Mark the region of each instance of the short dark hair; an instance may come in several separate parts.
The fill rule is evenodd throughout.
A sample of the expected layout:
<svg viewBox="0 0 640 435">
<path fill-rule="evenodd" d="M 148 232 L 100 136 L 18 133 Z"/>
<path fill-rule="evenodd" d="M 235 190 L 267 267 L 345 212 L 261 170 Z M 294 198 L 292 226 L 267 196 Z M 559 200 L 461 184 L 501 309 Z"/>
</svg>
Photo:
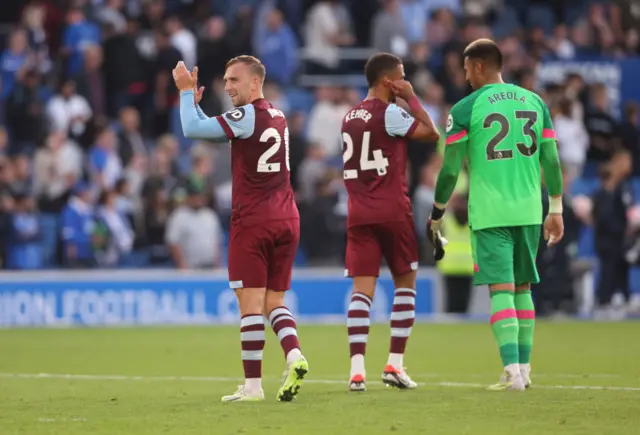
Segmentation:
<svg viewBox="0 0 640 435">
<path fill-rule="evenodd" d="M 365 75 L 369 88 L 375 86 L 382 75 L 389 72 L 403 63 L 399 57 L 389 53 L 378 53 L 369 58 L 365 65 Z"/>
<path fill-rule="evenodd" d="M 119 178 L 116 182 L 114 188 L 115 192 L 120 193 L 122 193 L 124 189 L 124 187 L 128 185 L 128 179 L 123 177 L 124 178 Z"/>
<path fill-rule="evenodd" d="M 566 81 L 574 80 L 575 79 L 583 81 L 584 80 L 582 76 L 579 73 L 575 72 L 571 72 L 566 75 Z"/>
<path fill-rule="evenodd" d="M 558 107 L 561 113 L 566 116 L 571 116 L 573 105 L 573 101 L 568 98 L 563 98 L 558 102 Z"/>
<path fill-rule="evenodd" d="M 264 83 L 266 72 L 265 67 L 259 59 L 253 56 L 247 55 L 241 55 L 231 59 L 226 63 L 225 68 L 225 72 L 231 66 L 235 64 L 242 63 L 249 66 L 254 74 L 258 75 L 260 78 L 262 83 Z"/>
<path fill-rule="evenodd" d="M 112 194 L 113 192 L 110 190 L 106 189 L 101 191 L 100 192 L 100 193 L 97 201 L 98 205 L 105 205 Z"/>
<path fill-rule="evenodd" d="M 165 27 L 161 25 L 157 25 L 154 29 L 154 34 L 158 37 L 160 37 L 166 40 L 170 39 L 170 35 L 168 31 Z"/>
<path fill-rule="evenodd" d="M 489 39 L 484 39 L 479 39 L 469 44 L 464 51 L 463 56 L 470 59 L 479 61 L 490 64 L 501 70 L 503 61 L 501 51 L 495 42 Z"/>
</svg>

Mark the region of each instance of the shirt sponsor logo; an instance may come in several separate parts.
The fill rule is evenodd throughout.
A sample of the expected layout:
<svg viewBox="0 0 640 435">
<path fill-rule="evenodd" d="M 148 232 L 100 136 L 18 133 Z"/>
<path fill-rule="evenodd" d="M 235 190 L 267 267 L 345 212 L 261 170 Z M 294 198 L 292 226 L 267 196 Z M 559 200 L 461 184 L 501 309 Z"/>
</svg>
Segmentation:
<svg viewBox="0 0 640 435">
<path fill-rule="evenodd" d="M 225 117 L 229 119 L 230 121 L 237 122 L 243 119 L 245 115 L 245 111 L 244 108 L 237 108 L 233 110 L 226 113 Z"/>
</svg>

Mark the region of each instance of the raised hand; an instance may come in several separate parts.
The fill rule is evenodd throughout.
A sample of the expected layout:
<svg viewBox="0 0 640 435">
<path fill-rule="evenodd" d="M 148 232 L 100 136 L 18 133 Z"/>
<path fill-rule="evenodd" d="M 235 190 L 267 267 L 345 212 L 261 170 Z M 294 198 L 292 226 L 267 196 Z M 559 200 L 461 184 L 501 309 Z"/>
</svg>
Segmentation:
<svg viewBox="0 0 640 435">
<path fill-rule="evenodd" d="M 400 80 L 392 81 L 388 80 L 387 85 L 397 97 L 399 97 L 407 101 L 413 96 L 415 95 L 413 88 L 410 82 L 406 80 Z"/>
<path fill-rule="evenodd" d="M 180 61 L 176 66 L 172 72 L 172 73 L 176 86 L 180 92 L 194 89 L 197 83 L 193 81 L 193 77 L 191 72 L 185 66 L 184 62 Z"/>
<path fill-rule="evenodd" d="M 198 88 L 198 67 L 196 66 L 191 73 L 191 76 L 194 83 L 194 101 L 196 105 L 199 104 L 202 99 L 205 88 L 206 87 L 202 86 Z"/>
</svg>

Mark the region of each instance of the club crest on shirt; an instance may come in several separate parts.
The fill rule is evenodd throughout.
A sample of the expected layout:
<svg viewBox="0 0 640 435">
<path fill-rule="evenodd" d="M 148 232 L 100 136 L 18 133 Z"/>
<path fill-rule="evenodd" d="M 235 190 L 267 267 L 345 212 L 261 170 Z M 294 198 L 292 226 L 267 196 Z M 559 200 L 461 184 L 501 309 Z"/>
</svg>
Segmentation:
<svg viewBox="0 0 640 435">
<path fill-rule="evenodd" d="M 451 114 L 450 113 L 447 120 L 446 131 L 447 133 L 451 131 L 453 127 L 454 122 L 453 118 Z"/>
<path fill-rule="evenodd" d="M 226 113 L 225 117 L 232 121 L 237 122 L 243 119 L 245 115 L 245 111 L 244 108 L 237 108 L 235 109 L 230 111 Z"/>
</svg>

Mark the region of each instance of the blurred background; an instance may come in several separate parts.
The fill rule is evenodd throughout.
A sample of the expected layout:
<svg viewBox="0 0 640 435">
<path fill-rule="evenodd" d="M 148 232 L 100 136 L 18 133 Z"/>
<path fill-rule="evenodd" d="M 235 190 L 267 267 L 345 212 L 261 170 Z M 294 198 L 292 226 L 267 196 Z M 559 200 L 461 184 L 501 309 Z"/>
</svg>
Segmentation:
<svg viewBox="0 0 640 435">
<path fill-rule="evenodd" d="M 618 320 L 635 312 L 640 287 L 640 155 L 640 80 L 640 3 L 633 0 L 349 0 L 38 0 L 5 3 L 0 20 L 0 264 L 4 270 L 31 272 L 11 276 L 15 286 L 3 285 L 4 323 L 13 324 L 36 303 L 37 290 L 53 292 L 54 316 L 72 269 L 131 269 L 128 280 L 144 269 L 212 270 L 224 278 L 231 199 L 230 149 L 228 143 L 194 142 L 183 138 L 171 70 L 180 59 L 190 68 L 198 64 L 201 84 L 207 87 L 201 107 L 211 117 L 232 107 L 221 80 L 227 59 L 240 54 L 254 54 L 267 66 L 266 98 L 286 113 L 291 133 L 291 177 L 301 214 L 301 243 L 296 265 L 304 273 L 343 267 L 347 202 L 342 176 L 341 118 L 366 94 L 363 64 L 376 51 L 392 52 L 404 59 L 406 74 L 434 122 L 443 127 L 450 107 L 470 92 L 462 66 L 461 54 L 467 43 L 484 36 L 496 40 L 505 56 L 504 79 L 540 94 L 551 108 L 565 174 L 565 240 L 551 251 L 542 242 L 538 260 L 542 282 L 535 290 L 539 314 L 583 314 Z M 408 178 L 421 247 L 429 305 L 423 314 L 486 312 L 481 298 L 470 289 L 472 271 L 466 214 L 467 176 L 461 175 L 444 229 L 452 243 L 445 260 L 434 269 L 433 258 L 424 240 L 426 222 L 432 206 L 434 185 L 442 160 L 442 143 L 408 143 Z M 42 284 L 52 269 L 65 269 L 58 287 L 36 290 L 25 283 L 37 276 Z M 194 309 L 195 300 L 189 299 L 187 311 Z M 88 313 L 98 310 L 87 301 Z M 97 275 L 108 280 L 108 271 Z"/>
</svg>

